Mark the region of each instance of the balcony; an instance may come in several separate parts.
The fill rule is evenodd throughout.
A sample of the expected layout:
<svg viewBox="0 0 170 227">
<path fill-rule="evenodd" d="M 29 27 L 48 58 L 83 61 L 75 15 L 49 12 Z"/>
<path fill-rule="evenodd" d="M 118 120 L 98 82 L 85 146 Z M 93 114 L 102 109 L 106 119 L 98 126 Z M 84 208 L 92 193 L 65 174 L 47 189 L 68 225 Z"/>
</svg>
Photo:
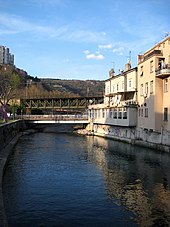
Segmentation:
<svg viewBox="0 0 170 227">
<path fill-rule="evenodd" d="M 156 77 L 163 79 L 164 79 L 170 76 L 170 64 L 165 64 L 161 69 L 157 69 L 156 72 Z"/>
<path fill-rule="evenodd" d="M 153 56 L 162 56 L 162 51 L 160 50 L 154 50 L 146 55 L 144 55 L 144 61 Z"/>
</svg>

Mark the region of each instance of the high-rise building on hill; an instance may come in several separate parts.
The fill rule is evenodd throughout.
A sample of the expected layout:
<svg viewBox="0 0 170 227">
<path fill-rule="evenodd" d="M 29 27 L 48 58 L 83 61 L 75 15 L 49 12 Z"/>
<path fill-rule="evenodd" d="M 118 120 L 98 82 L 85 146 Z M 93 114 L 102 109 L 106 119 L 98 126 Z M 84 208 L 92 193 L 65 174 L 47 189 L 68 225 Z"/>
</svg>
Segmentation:
<svg viewBox="0 0 170 227">
<path fill-rule="evenodd" d="M 14 55 L 10 53 L 9 48 L 5 46 L 0 46 L 0 64 L 7 64 L 14 65 Z"/>
</svg>

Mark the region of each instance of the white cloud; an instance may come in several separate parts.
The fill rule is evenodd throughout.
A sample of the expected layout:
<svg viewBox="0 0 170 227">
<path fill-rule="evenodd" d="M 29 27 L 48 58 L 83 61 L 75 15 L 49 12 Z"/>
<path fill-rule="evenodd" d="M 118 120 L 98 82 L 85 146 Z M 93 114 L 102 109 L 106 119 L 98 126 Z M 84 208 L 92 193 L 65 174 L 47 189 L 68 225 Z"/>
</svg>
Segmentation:
<svg viewBox="0 0 170 227">
<path fill-rule="evenodd" d="M 105 35 L 100 32 L 94 32 L 89 30 L 79 29 L 77 25 L 78 24 L 57 25 L 55 27 L 51 26 L 41 25 L 43 24 L 38 24 L 33 22 L 27 21 L 21 17 L 15 15 L 5 14 L 0 14 L 0 34 L 15 34 L 24 33 L 28 35 L 29 32 L 37 37 L 42 38 L 45 36 L 46 38 L 63 40 L 77 42 L 93 42 L 95 43 L 104 41 L 105 37 Z"/>
<path fill-rule="evenodd" d="M 124 47 L 117 47 L 119 48 L 115 48 L 111 51 L 114 53 L 117 53 L 119 55 L 123 55 Z"/>
<path fill-rule="evenodd" d="M 112 47 L 112 44 L 106 44 L 102 45 L 98 45 L 98 48 L 101 49 L 112 49 L 113 45 Z"/>
<path fill-rule="evenodd" d="M 90 51 L 89 50 L 85 50 L 82 52 L 86 55 L 86 59 L 102 60 L 105 58 L 102 54 L 101 55 L 99 51 L 94 52 L 96 53 L 94 54 L 95 53 L 90 53 Z"/>
<path fill-rule="evenodd" d="M 118 55 L 123 55 L 123 53 L 125 49 L 123 46 L 119 46 L 122 44 L 118 43 L 113 45 L 114 44 L 108 43 L 110 44 L 106 44 L 98 45 L 99 50 L 105 50 L 103 51 L 109 50 L 110 53 L 110 51 L 117 54 Z"/>
<path fill-rule="evenodd" d="M 124 51 L 124 47 L 117 47 L 119 48 L 114 48 L 113 50 L 114 54 L 116 52 L 120 52 Z"/>
<path fill-rule="evenodd" d="M 83 53 L 87 55 L 91 53 L 90 52 L 89 50 L 84 50 Z"/>
<path fill-rule="evenodd" d="M 32 30 L 34 26 L 28 22 L 24 21 L 24 20 L 17 16 L 12 15 L 4 14 L 1 13 L 0 16 L 0 24 L 1 32 L 5 34 L 10 34 L 8 33 L 14 34 L 19 33 L 25 31 Z"/>
<path fill-rule="evenodd" d="M 103 60 L 105 57 L 101 54 L 90 54 L 86 55 L 86 58 L 89 59 L 99 60 Z"/>
</svg>

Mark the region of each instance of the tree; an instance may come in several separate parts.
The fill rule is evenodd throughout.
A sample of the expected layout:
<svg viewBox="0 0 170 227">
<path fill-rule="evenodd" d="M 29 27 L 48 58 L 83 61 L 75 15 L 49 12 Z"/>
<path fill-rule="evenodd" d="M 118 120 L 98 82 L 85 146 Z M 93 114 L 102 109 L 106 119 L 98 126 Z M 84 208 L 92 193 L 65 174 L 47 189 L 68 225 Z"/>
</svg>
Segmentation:
<svg viewBox="0 0 170 227">
<path fill-rule="evenodd" d="M 16 98 L 16 96 L 19 90 L 18 90 L 22 82 L 22 79 L 17 72 L 13 66 L 9 65 L 1 65 L 0 68 L 0 101 L 1 107 L 0 111 L 3 119 L 6 121 L 7 119 L 7 115 L 6 113 L 8 107 L 9 109 L 9 101 L 12 99 Z"/>
<path fill-rule="evenodd" d="M 18 88 L 19 89 L 22 82 L 22 79 L 17 72 L 14 67 L 13 67 L 9 65 L 4 65 L 0 66 L 0 103 L 3 105 L 7 105 L 11 99 L 15 98 L 18 92 Z"/>
</svg>

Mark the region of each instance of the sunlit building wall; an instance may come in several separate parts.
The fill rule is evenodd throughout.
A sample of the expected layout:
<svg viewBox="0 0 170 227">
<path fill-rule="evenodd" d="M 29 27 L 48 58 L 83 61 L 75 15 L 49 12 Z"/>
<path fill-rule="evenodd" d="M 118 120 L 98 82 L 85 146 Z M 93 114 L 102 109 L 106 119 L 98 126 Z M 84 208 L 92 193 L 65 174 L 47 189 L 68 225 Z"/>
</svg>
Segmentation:
<svg viewBox="0 0 170 227">
<path fill-rule="evenodd" d="M 158 131 L 160 132 L 165 129 L 170 131 L 170 35 L 150 49 L 143 54 L 138 56 L 138 105 L 139 103 L 138 112 L 138 127 L 141 128 L 152 131 Z"/>
<path fill-rule="evenodd" d="M 105 83 L 105 91 L 104 102 L 103 104 L 93 105 L 93 104 L 89 106 L 89 112 L 90 120 L 97 124 L 104 124 L 122 126 L 137 126 L 137 68 L 131 68 L 131 64 L 130 62 L 125 65 L 125 70 L 121 71 L 119 75 L 114 75 L 114 69 L 111 69 L 109 73 L 109 79 Z"/>
</svg>

